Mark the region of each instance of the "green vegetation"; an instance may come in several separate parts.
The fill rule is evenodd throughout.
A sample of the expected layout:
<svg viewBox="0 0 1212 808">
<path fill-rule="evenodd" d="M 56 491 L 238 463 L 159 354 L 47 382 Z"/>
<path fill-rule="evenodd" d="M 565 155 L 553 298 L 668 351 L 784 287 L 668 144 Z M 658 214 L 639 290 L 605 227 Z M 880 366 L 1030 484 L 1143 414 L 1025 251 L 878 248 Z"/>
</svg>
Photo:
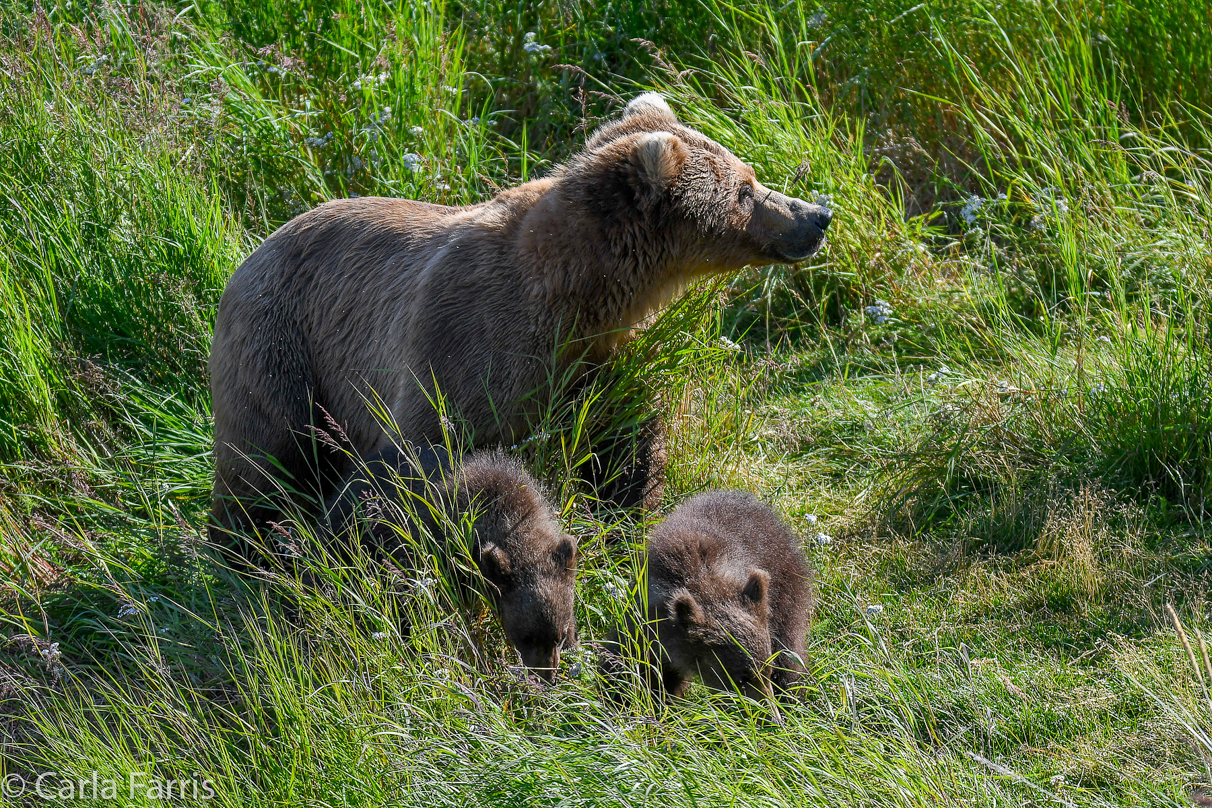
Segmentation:
<svg viewBox="0 0 1212 808">
<path fill-rule="evenodd" d="M 696 0 L 573 0 L 551 3 L 220 0 L 190 4 L 0 5 L 0 775 L 209 780 L 221 805 L 1189 805 L 1189 789 L 1212 780 L 1212 668 L 1207 662 L 1212 480 L 1212 6 L 1198 0 L 873 0 L 869 3 Z M 357 192 L 466 204 L 546 170 L 576 149 L 594 125 L 643 88 L 663 91 L 679 115 L 747 159 L 767 184 L 801 196 L 830 194 L 836 217 L 828 249 L 803 266 L 757 269 L 695 291 L 629 353 L 619 383 L 657 386 L 672 428 L 669 503 L 707 487 L 745 487 L 768 499 L 802 532 L 821 581 L 808 687 L 778 728 L 755 705 L 700 689 L 668 708 L 641 697 L 619 710 L 602 697 L 592 656 L 622 608 L 614 594 L 632 578 L 644 526 L 592 511 L 558 471 L 573 462 L 580 421 L 529 448 L 583 546 L 579 599 L 583 647 L 550 690 L 516 677 L 492 618 L 451 609 L 452 595 L 419 570 L 385 578 L 358 565 L 315 562 L 308 588 L 286 575 L 260 586 L 240 583 L 200 552 L 211 476 L 205 356 L 224 279 L 273 227 L 323 200 Z M 188 793 L 175 804 L 217 804 Z"/>
</svg>

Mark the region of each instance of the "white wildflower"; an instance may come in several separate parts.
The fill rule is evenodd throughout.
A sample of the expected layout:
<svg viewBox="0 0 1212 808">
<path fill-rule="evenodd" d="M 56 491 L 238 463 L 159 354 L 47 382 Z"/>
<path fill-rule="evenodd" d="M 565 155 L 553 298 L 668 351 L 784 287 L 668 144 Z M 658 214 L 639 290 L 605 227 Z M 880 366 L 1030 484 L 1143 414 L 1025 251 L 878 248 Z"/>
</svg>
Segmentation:
<svg viewBox="0 0 1212 808">
<path fill-rule="evenodd" d="M 415 172 L 421 170 L 423 159 L 419 154 L 410 152 L 401 156 L 401 160 L 405 168 Z"/>
<path fill-rule="evenodd" d="M 878 617 L 884 612 L 885 606 L 878 604 L 874 604 L 867 606 L 865 612 L 868 617 Z"/>
<path fill-rule="evenodd" d="M 612 581 L 608 581 L 604 586 L 604 590 L 609 597 L 618 600 L 623 600 L 626 596 L 626 590 Z"/>
<path fill-rule="evenodd" d="M 806 523 L 813 525 L 817 524 L 819 518 L 814 514 L 809 514 L 805 516 Z"/>
<path fill-rule="evenodd" d="M 423 128 L 420 126 L 412 126 L 409 131 L 415 137 L 419 138 L 423 136 L 424 132 Z"/>
<path fill-rule="evenodd" d="M 817 532 L 814 537 L 813 540 L 816 546 L 820 546 L 822 547 L 831 545 L 833 539 L 831 536 L 823 532 Z"/>
<path fill-rule="evenodd" d="M 527 53 L 546 53 L 552 50 L 551 45 L 544 45 L 537 42 L 537 35 L 534 31 L 526 33 L 524 37 L 523 48 Z"/>
<path fill-rule="evenodd" d="M 885 323 L 892 314 L 893 310 L 888 302 L 877 299 L 873 304 L 865 307 L 864 312 L 867 316 L 872 318 L 876 325 L 881 325 Z"/>
<path fill-rule="evenodd" d="M 974 224 L 977 219 L 977 213 L 986 201 L 978 195 L 973 195 L 968 199 L 961 212 L 961 216 L 968 225 Z"/>
<path fill-rule="evenodd" d="M 134 603 L 124 603 L 116 615 L 120 619 L 124 619 L 139 614 L 139 609 Z"/>
<path fill-rule="evenodd" d="M 807 19 L 805 24 L 809 28 L 816 28 L 820 27 L 826 23 L 828 19 L 826 12 L 822 10 L 818 10 Z"/>
<path fill-rule="evenodd" d="M 61 659 L 62 655 L 59 649 L 60 645 L 57 641 L 44 648 L 40 649 L 39 653 L 47 664 L 52 664 L 56 663 Z"/>
<path fill-rule="evenodd" d="M 387 632 L 383 631 L 375 631 L 371 636 L 372 640 L 379 642 L 387 640 L 389 636 Z"/>
<path fill-rule="evenodd" d="M 1095 341 L 1105 343 L 1110 345 L 1112 341 L 1110 337 L 1106 335 L 1100 335 Z"/>
<path fill-rule="evenodd" d="M 737 352 L 741 350 L 740 346 L 729 338 L 721 336 L 720 339 L 720 345 L 726 350 L 733 352 Z"/>
<path fill-rule="evenodd" d="M 1096 395 L 1104 393 L 1106 389 L 1105 385 L 1101 383 L 1096 383 L 1091 387 L 1091 392 Z"/>
</svg>

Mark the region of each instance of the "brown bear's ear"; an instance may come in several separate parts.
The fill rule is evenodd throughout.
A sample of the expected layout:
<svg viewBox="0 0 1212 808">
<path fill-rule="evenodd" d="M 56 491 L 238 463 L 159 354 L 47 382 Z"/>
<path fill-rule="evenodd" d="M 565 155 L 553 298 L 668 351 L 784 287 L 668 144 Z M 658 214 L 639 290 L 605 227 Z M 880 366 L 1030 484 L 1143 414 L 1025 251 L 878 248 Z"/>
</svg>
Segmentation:
<svg viewBox="0 0 1212 808">
<path fill-rule="evenodd" d="M 759 569 L 752 569 L 747 582 L 741 593 L 741 599 L 751 605 L 759 606 L 764 604 L 767 596 L 769 577 L 768 573 Z"/>
<path fill-rule="evenodd" d="M 481 572 L 495 584 L 500 584 L 508 579 L 511 573 L 511 564 L 508 555 L 501 549 L 495 545 L 488 545 L 480 549 L 479 564 Z"/>
<path fill-rule="evenodd" d="M 661 131 L 646 133 L 636 136 L 632 152 L 632 161 L 638 170 L 640 186 L 645 190 L 661 193 L 665 191 L 677 177 L 686 161 L 688 154 L 685 144 L 675 135 L 668 132 Z"/>
<path fill-rule="evenodd" d="M 575 568 L 576 564 L 576 541 L 574 537 L 566 533 L 553 551 L 553 556 L 557 569 L 564 569 L 571 570 Z"/>
<path fill-rule="evenodd" d="M 682 589 L 673 598 L 669 607 L 669 617 L 675 623 L 684 626 L 702 623 L 702 611 L 696 600 L 689 591 Z"/>
<path fill-rule="evenodd" d="M 628 103 L 624 111 L 623 117 L 628 118 L 634 116 L 642 115 L 661 120 L 677 123 L 676 116 L 663 97 L 655 92 L 647 92 L 638 96 Z"/>
</svg>

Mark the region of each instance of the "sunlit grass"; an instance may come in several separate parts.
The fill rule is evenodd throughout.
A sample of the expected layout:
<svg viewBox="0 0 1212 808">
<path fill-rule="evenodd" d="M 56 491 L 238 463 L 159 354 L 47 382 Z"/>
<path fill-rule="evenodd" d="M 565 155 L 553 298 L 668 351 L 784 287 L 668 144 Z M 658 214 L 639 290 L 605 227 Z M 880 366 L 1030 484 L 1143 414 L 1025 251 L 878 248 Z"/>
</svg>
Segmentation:
<svg viewBox="0 0 1212 808">
<path fill-rule="evenodd" d="M 1206 628 L 1212 401 L 1207 308 L 1212 300 L 1212 170 L 1208 68 L 1212 23 L 1201 3 L 974 2 L 546 4 L 532 8 L 491 2 L 249 4 L 228 0 L 194 6 L 5 7 L 0 21 L 0 773 L 207 778 L 223 805 L 1019 805 L 1188 805 L 1186 790 L 1208 782 L 1209 680 L 1201 633 Z M 678 114 L 749 161 L 766 184 L 806 198 L 829 195 L 837 217 L 827 249 L 802 267 L 772 266 L 699 288 L 638 337 L 601 385 L 543 403 L 535 438 L 516 449 L 553 490 L 564 526 L 579 537 L 578 649 L 552 689 L 523 678 L 492 617 L 435 567 L 386 573 L 363 554 L 311 555 L 298 571 L 249 582 L 223 569 L 202 544 L 211 473 L 205 368 L 215 304 L 227 276 L 257 242 L 290 216 L 332 197 L 375 193 L 465 205 L 548 170 L 583 142 L 584 132 L 641 88 L 663 91 Z M 577 475 L 603 445 L 628 436 L 657 409 L 670 425 L 666 506 L 707 487 L 745 487 L 773 503 L 800 532 L 821 581 L 806 686 L 778 728 L 742 699 L 697 688 L 673 705 L 655 701 L 636 683 L 621 706 L 609 700 L 597 671 L 598 646 L 624 615 L 627 585 L 642 573 L 644 522 L 599 506 Z"/>
</svg>

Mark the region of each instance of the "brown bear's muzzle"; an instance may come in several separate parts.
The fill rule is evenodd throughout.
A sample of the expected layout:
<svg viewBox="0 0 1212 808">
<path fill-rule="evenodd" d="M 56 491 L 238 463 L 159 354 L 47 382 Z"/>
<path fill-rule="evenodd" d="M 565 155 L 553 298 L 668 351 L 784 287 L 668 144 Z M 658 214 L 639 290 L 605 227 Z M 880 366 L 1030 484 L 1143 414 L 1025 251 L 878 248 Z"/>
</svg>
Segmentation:
<svg viewBox="0 0 1212 808">
<path fill-rule="evenodd" d="M 755 191 L 754 206 L 748 228 L 750 235 L 760 244 L 770 261 L 784 261 L 792 263 L 808 258 L 819 250 L 825 238 L 826 232 L 832 220 L 832 211 L 827 207 L 784 195 L 774 190 L 759 186 Z"/>
</svg>

